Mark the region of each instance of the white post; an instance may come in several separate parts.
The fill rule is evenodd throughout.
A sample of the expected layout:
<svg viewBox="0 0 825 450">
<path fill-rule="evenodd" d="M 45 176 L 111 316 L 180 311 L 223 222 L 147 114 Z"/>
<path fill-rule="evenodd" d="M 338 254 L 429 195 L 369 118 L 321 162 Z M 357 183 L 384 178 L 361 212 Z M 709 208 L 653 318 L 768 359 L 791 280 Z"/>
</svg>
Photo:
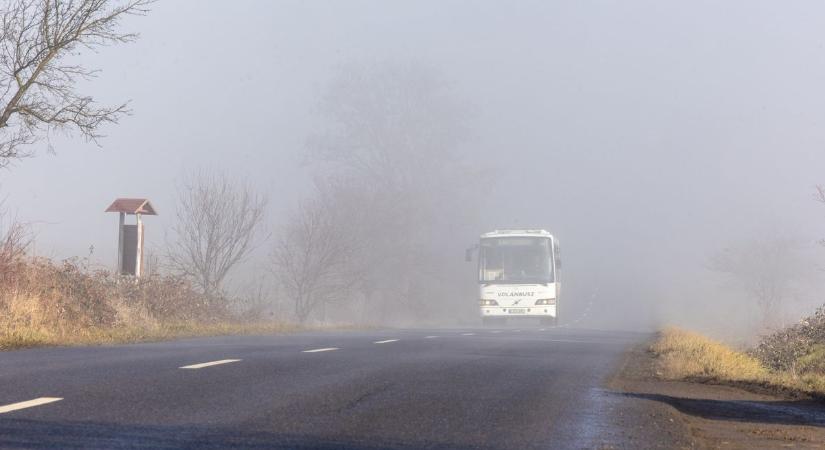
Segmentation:
<svg viewBox="0 0 825 450">
<path fill-rule="evenodd" d="M 117 271 L 117 275 L 121 275 L 123 273 L 124 247 L 124 233 L 125 217 L 125 213 L 121 212 L 119 215 L 118 242 L 118 250 Z"/>
<path fill-rule="evenodd" d="M 141 217 L 141 214 L 136 214 L 136 231 L 137 235 L 136 238 L 137 242 L 136 255 L 135 274 L 136 278 L 140 278 L 142 274 L 143 252 L 143 225 Z"/>
</svg>

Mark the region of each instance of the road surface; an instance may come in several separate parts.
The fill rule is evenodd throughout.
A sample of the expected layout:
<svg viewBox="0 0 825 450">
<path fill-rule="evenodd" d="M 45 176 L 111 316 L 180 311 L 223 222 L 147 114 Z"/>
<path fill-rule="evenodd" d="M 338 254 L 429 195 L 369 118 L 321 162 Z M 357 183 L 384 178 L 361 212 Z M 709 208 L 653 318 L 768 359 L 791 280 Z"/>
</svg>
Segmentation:
<svg viewBox="0 0 825 450">
<path fill-rule="evenodd" d="M 605 382 L 621 361 L 623 352 L 646 337 L 638 334 L 551 328 L 528 327 L 492 329 L 381 330 L 307 333 L 281 336 L 204 338 L 160 343 L 84 348 L 49 348 L 0 353 L 0 447 L 5 448 L 341 448 L 510 448 L 637 448 L 639 436 L 615 420 L 633 400 L 603 387 Z"/>
</svg>

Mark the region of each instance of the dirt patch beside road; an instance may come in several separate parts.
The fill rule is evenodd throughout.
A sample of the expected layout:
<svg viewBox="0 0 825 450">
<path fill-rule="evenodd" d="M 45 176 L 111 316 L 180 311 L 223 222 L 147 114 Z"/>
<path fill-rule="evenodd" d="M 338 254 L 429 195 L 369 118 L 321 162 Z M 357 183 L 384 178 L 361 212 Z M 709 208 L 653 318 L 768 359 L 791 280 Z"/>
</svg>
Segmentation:
<svg viewBox="0 0 825 450">
<path fill-rule="evenodd" d="M 670 448 L 685 448 L 684 442 L 688 442 L 690 448 L 770 449 L 783 448 L 825 448 L 825 403 L 817 400 L 795 398 L 749 392 L 730 386 L 663 380 L 657 376 L 658 365 L 654 354 L 649 351 L 650 343 L 636 347 L 627 354 L 621 367 L 608 384 L 608 388 L 627 397 L 639 400 L 638 404 L 650 408 L 651 414 L 662 415 L 683 428 L 687 436 Z M 654 420 L 649 426 L 657 426 Z"/>
</svg>

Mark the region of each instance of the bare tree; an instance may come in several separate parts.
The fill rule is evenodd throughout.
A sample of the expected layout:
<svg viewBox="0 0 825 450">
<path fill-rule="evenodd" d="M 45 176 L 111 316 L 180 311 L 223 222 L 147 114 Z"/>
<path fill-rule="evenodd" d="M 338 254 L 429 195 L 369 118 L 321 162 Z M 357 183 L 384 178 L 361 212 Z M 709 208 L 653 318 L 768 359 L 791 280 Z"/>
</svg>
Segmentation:
<svg viewBox="0 0 825 450">
<path fill-rule="evenodd" d="M 482 177 L 464 156 L 465 144 L 470 137 L 468 120 L 473 115 L 462 97 L 457 95 L 436 69 L 418 64 L 389 62 L 377 65 L 348 64 L 343 66 L 320 103 L 320 113 L 327 123 L 308 141 L 309 155 L 319 174 L 337 180 L 339 187 L 320 186 L 316 195 L 351 212 L 342 221 L 351 222 L 366 238 L 357 255 L 358 265 L 364 268 L 360 292 L 366 300 L 368 313 L 379 321 L 420 319 L 451 307 L 450 300 L 464 297 L 455 293 L 462 285 L 456 276 L 467 268 L 456 255 L 461 253 L 464 240 L 455 236 L 475 237 L 476 207 L 492 177 Z"/>
<path fill-rule="evenodd" d="M 782 321 L 781 308 L 785 302 L 794 298 L 800 286 L 809 274 L 813 265 L 804 253 L 804 247 L 800 240 L 778 236 L 765 236 L 758 239 L 743 241 L 730 246 L 718 252 L 709 259 L 708 268 L 731 277 L 758 306 L 764 327 L 778 325 Z"/>
<path fill-rule="evenodd" d="M 16 263 L 24 256 L 31 241 L 29 233 L 27 229 L 23 224 L 14 222 L 4 230 L 0 230 L 0 280 L 5 275 L 10 273 Z"/>
<path fill-rule="evenodd" d="M 310 138 L 309 145 L 312 156 L 333 166 L 338 172 L 367 179 L 384 190 L 395 191 L 426 188 L 439 189 L 441 182 L 455 183 L 460 159 L 458 148 L 469 136 L 467 121 L 469 109 L 452 91 L 437 70 L 417 64 L 388 63 L 372 66 L 351 63 L 343 66 L 329 87 L 320 105 L 320 112 L 330 125 Z"/>
<path fill-rule="evenodd" d="M 266 199 L 252 191 L 250 187 L 242 183 L 234 182 L 225 175 L 205 172 L 201 172 L 187 178 L 179 189 L 175 224 L 172 229 L 175 239 L 167 243 L 168 256 L 172 269 L 190 278 L 209 297 L 221 296 L 223 283 L 230 271 L 246 258 L 258 242 L 266 204 Z"/>
<path fill-rule="evenodd" d="M 117 123 L 121 116 L 128 113 L 126 104 L 108 107 L 97 105 L 92 97 L 76 92 L 76 81 L 95 77 L 96 71 L 68 60 L 81 48 L 93 49 L 110 44 L 133 41 L 138 35 L 119 31 L 120 20 L 125 16 L 145 14 L 153 0 L 10 0 L 0 14 L 0 116 L 0 167 L 5 167 L 14 160 L 31 155 L 27 146 L 34 143 L 45 133 L 58 130 L 69 132 L 75 130 L 87 139 L 94 142 L 99 138 L 101 124 Z"/>
<path fill-rule="evenodd" d="M 22 259 L 31 243 L 31 234 L 29 229 L 26 225 L 15 220 L 7 220 L 7 214 L 2 209 L 2 202 L 0 202 L 0 283 L 7 277 L 13 275 L 14 268 L 17 264 Z"/>
<path fill-rule="evenodd" d="M 305 322 L 313 311 L 327 303 L 346 298 L 357 281 L 358 274 L 354 265 L 355 242 L 336 219 L 336 211 L 322 201 L 316 200 L 305 203 L 294 212 L 274 246 L 270 255 L 273 274 L 278 281 L 281 288 L 293 303 L 295 315 L 301 323 Z"/>
</svg>

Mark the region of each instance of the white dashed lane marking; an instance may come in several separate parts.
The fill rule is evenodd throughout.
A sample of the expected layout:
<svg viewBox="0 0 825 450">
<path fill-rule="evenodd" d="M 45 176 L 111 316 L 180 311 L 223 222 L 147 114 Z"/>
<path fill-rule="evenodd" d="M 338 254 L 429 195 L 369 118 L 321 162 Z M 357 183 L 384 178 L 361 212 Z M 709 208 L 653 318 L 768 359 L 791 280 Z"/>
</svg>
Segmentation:
<svg viewBox="0 0 825 450">
<path fill-rule="evenodd" d="M 475 333 L 462 333 L 463 336 L 471 336 L 475 335 Z"/>
<path fill-rule="evenodd" d="M 387 339 L 389 340 L 375 341 L 374 344 L 384 344 L 389 343 L 396 342 L 400 339 Z"/>
<path fill-rule="evenodd" d="M 2 406 L 0 406 L 0 414 L 7 413 L 19 410 L 38 406 L 63 400 L 63 398 L 49 397 L 42 397 L 31 400 L 16 403 Z"/>
<path fill-rule="evenodd" d="M 614 344 L 619 345 L 624 345 L 624 343 L 620 341 L 597 341 L 587 340 L 565 339 L 550 339 L 543 342 L 567 343 L 585 344 L 604 345 Z"/>
<path fill-rule="evenodd" d="M 329 348 L 321 348 L 317 349 L 305 350 L 302 352 L 306 353 L 310 353 L 323 352 L 339 350 L 339 348 L 331 347 Z"/>
<path fill-rule="evenodd" d="M 438 338 L 438 336 L 432 335 L 428 336 L 425 336 L 425 339 L 431 339 Z"/>
<path fill-rule="evenodd" d="M 189 365 L 180 367 L 180 369 L 199 369 L 207 367 L 237 362 L 242 361 L 239 359 L 224 359 L 226 360 L 221 360 Z"/>
</svg>

